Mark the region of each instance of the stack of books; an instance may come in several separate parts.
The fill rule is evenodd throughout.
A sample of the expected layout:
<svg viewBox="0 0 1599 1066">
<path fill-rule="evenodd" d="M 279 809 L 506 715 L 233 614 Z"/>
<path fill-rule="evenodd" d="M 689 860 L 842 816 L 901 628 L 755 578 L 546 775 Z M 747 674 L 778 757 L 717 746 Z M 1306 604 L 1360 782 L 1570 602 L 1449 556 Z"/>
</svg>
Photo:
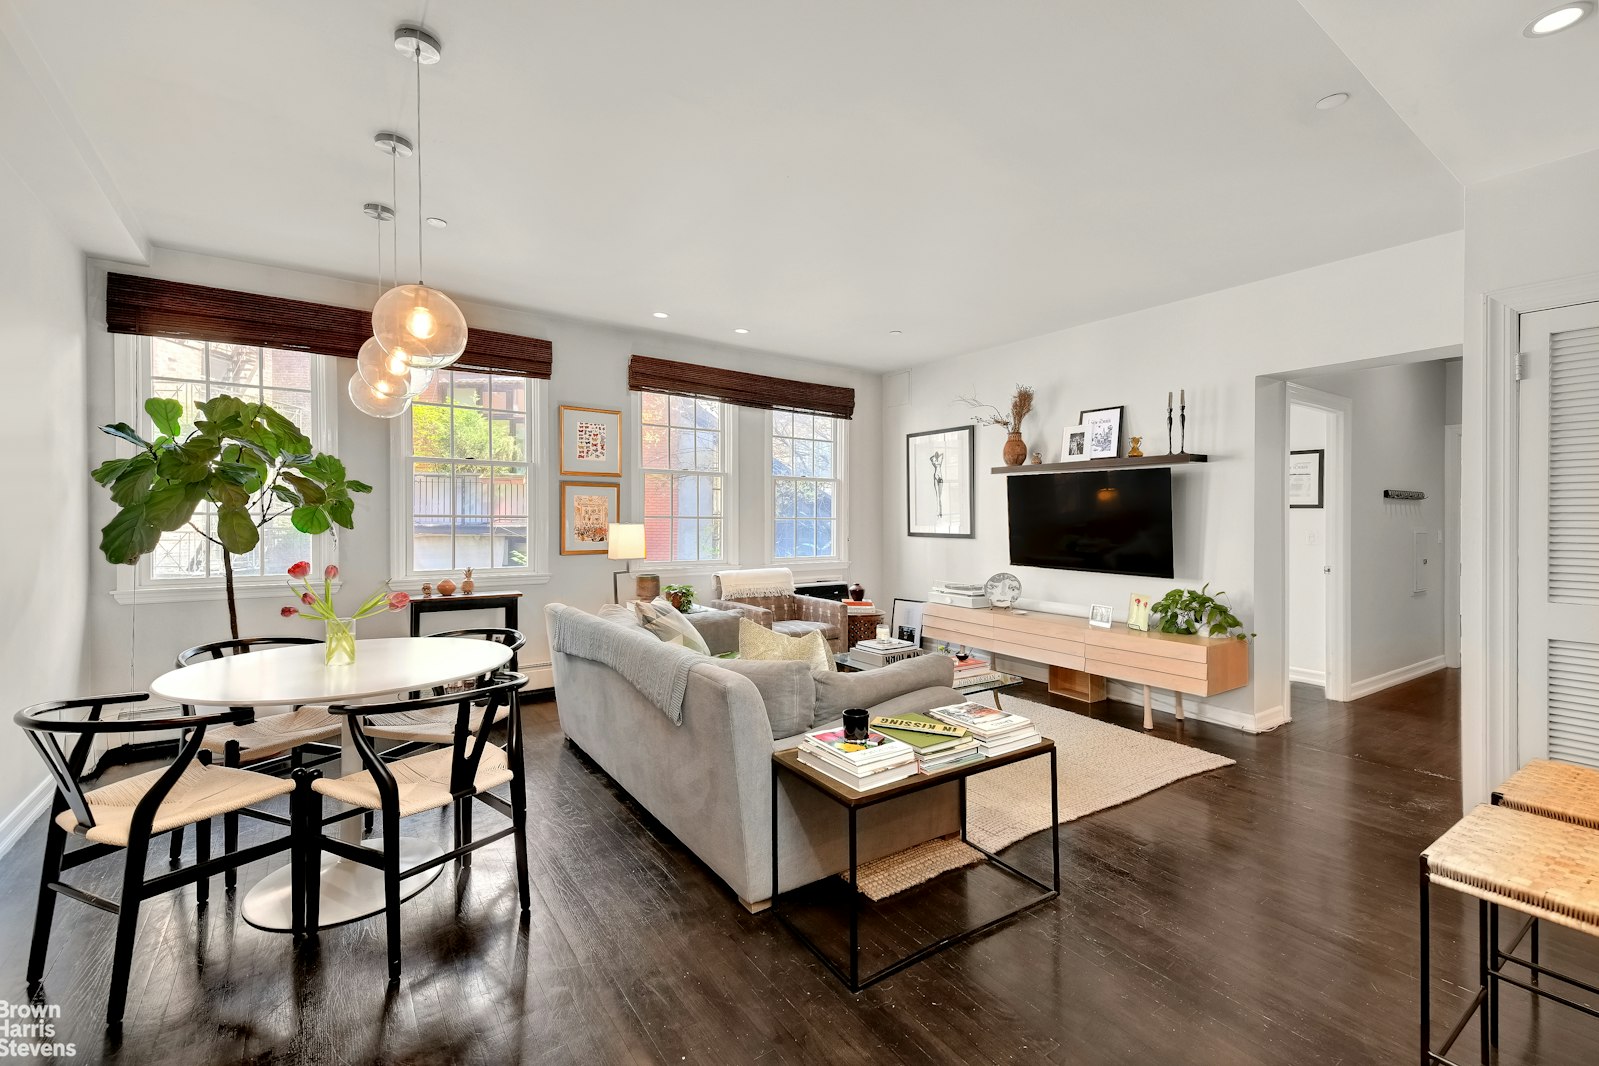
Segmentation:
<svg viewBox="0 0 1599 1066">
<path fill-rule="evenodd" d="M 847 740 L 842 727 L 805 734 L 798 746 L 798 758 L 801 763 L 859 791 L 867 791 L 885 786 L 914 775 L 918 769 L 915 749 L 904 742 L 872 729 L 864 741 Z"/>
<path fill-rule="evenodd" d="M 858 616 L 871 615 L 880 613 L 871 600 L 863 600 L 859 601 L 845 600 L 844 603 L 847 609 L 847 613 L 852 616 Z"/>
<path fill-rule="evenodd" d="M 912 747 L 915 751 L 918 773 L 929 774 L 981 759 L 980 743 L 963 727 L 950 725 L 917 713 L 908 713 L 889 717 L 877 716 L 870 720 L 873 728 Z"/>
<path fill-rule="evenodd" d="M 970 702 L 960 704 L 930 709 L 929 715 L 938 720 L 965 728 L 971 736 L 977 740 L 981 754 L 985 756 L 1001 755 L 1034 744 L 1041 736 L 1028 718 Z"/>
<path fill-rule="evenodd" d="M 858 669 L 871 669 L 889 665 L 895 662 L 922 654 L 921 649 L 911 642 L 889 638 L 881 640 L 873 639 L 858 642 L 849 652 L 849 661 Z"/>
<path fill-rule="evenodd" d="M 955 659 L 954 687 L 960 689 L 972 686 L 993 683 L 1003 680 L 1003 675 L 994 669 L 988 660 L 973 655 L 963 660 Z"/>
</svg>

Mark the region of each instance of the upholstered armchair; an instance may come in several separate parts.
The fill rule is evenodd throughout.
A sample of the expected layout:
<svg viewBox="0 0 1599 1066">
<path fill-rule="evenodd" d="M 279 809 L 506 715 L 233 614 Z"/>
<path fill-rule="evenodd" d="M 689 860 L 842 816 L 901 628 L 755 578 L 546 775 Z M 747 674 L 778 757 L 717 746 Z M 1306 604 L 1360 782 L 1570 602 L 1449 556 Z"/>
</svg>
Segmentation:
<svg viewBox="0 0 1599 1066">
<path fill-rule="evenodd" d="M 800 636 L 819 630 L 833 652 L 846 652 L 848 639 L 848 613 L 844 603 L 794 593 L 792 573 L 782 569 L 759 572 L 775 576 L 775 583 L 753 589 L 742 579 L 756 571 L 727 571 L 713 575 L 714 600 L 703 605 L 718 610 L 737 610 L 758 624 L 789 636 Z M 724 572 L 729 578 L 726 590 L 723 581 Z"/>
</svg>

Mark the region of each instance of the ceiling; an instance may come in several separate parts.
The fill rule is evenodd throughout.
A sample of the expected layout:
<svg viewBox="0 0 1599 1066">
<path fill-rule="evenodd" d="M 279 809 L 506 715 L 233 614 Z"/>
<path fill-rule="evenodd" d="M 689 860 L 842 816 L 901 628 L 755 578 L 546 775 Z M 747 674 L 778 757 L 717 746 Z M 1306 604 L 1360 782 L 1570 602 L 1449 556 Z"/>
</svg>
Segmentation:
<svg viewBox="0 0 1599 1066">
<path fill-rule="evenodd" d="M 426 280 L 468 298 L 761 348 L 811 359 L 888 369 L 1027 337 L 1460 228 L 1461 185 L 1420 138 L 1441 137 L 1439 155 L 1462 174 L 1482 166 L 1480 146 L 1438 117 L 1426 71 L 1449 64 L 1419 22 L 1407 31 L 1409 53 L 1371 46 L 1376 22 L 1410 27 L 1419 8 L 1465 9 L 1482 33 L 1491 0 L 1397 4 L 1372 0 L 1230 0 L 1227 4 L 816 0 L 804 5 L 751 4 L 747 0 L 395 3 L 12 0 L 11 33 L 23 35 L 49 90 L 138 232 L 157 244 L 359 278 L 376 270 L 376 235 L 360 204 L 390 198 L 389 161 L 369 145 L 373 133 L 389 125 L 413 137 L 411 67 L 389 44 L 396 23 L 423 17 L 444 44 L 444 62 L 425 71 L 426 213 L 449 219 L 448 230 L 427 230 Z M 1397 115 L 1333 40 L 1400 96 Z M 408 233 L 415 215 L 413 176 L 402 170 L 398 201 Z M 1338 110 L 1316 111 L 1316 99 L 1341 89 L 1353 98 Z M 413 240 L 404 239 L 401 273 L 414 273 Z M 1527 132 L 1533 156 L 1556 136 Z M 1482 69 L 1481 47 L 1457 61 Z"/>
</svg>

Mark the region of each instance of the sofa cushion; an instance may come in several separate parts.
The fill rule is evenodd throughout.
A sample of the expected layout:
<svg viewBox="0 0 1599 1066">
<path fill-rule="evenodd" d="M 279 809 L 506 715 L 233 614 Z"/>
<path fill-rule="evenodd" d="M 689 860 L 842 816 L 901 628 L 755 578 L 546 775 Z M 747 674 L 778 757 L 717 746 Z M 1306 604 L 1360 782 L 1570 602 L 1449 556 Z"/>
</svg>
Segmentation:
<svg viewBox="0 0 1599 1066">
<path fill-rule="evenodd" d="M 630 628 L 640 627 L 642 624 L 639 618 L 629 606 L 615 604 L 602 604 L 595 613 L 597 617 L 608 622 Z"/>
<path fill-rule="evenodd" d="M 709 648 L 697 629 L 667 600 L 659 597 L 650 602 L 636 601 L 633 606 L 643 627 L 665 643 L 678 645 L 701 654 L 709 655 Z"/>
<path fill-rule="evenodd" d="M 739 621 L 739 655 L 742 659 L 765 660 L 793 660 L 807 663 L 812 671 L 819 675 L 833 672 L 834 665 L 830 649 L 823 635 L 815 630 L 799 638 L 769 630 L 741 617 Z"/>
<path fill-rule="evenodd" d="M 790 637 L 801 638 L 813 632 L 819 632 L 825 640 L 833 640 L 840 636 L 839 627 L 833 624 L 817 621 L 795 619 L 774 622 L 771 628 L 776 632 Z"/>
<path fill-rule="evenodd" d="M 704 640 L 712 656 L 720 656 L 726 653 L 737 653 L 739 649 L 739 626 L 740 612 L 716 609 L 694 611 L 683 616 L 699 633 Z"/>
<path fill-rule="evenodd" d="M 717 661 L 717 666 L 749 678 L 754 684 L 764 703 L 774 741 L 793 736 L 810 729 L 814 718 L 815 686 L 808 663 L 795 660 L 767 660 L 729 659 Z"/>
<path fill-rule="evenodd" d="M 923 689 L 952 687 L 954 665 L 948 656 L 928 654 L 908 659 L 883 667 L 851 673 L 839 673 L 815 677 L 817 722 L 825 722 L 840 717 L 844 709 L 855 708 L 871 709 L 890 700 Z"/>
</svg>

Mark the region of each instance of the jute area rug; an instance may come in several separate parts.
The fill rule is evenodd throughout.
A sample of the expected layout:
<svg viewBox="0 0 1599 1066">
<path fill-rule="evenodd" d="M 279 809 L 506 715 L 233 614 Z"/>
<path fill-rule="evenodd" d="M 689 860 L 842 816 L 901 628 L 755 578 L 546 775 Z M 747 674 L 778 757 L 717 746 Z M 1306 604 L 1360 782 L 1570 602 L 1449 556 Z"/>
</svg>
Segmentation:
<svg viewBox="0 0 1599 1066">
<path fill-rule="evenodd" d="M 1234 764 L 1235 760 L 1013 696 L 1004 696 L 1003 708 L 1029 717 L 1041 734 L 1056 741 L 1060 771 L 1057 780 L 1060 822 L 1064 824 L 1136 798 L 1184 778 Z M 1050 826 L 1049 762 L 1038 757 L 970 777 L 967 787 L 967 823 L 969 840 L 987 851 L 996 852 Z M 886 898 L 949 870 L 983 861 L 981 854 L 956 838 L 930 841 L 861 866 L 860 890 L 874 901 Z M 973 700 L 993 706 L 993 693 L 983 693 Z"/>
</svg>

